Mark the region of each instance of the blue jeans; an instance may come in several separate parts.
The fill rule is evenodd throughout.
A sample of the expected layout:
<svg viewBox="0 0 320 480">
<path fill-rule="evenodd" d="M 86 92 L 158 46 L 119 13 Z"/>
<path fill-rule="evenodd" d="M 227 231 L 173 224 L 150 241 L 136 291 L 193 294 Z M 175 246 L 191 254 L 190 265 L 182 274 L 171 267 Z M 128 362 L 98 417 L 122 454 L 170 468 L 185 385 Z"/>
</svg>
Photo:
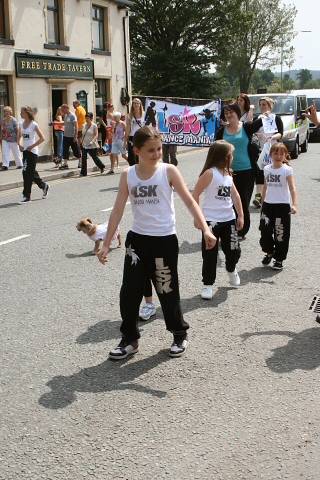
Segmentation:
<svg viewBox="0 0 320 480">
<path fill-rule="evenodd" d="M 63 131 L 59 131 L 57 130 L 56 129 L 55 134 L 57 141 L 57 157 L 61 160 L 62 160 L 63 154 Z"/>
</svg>

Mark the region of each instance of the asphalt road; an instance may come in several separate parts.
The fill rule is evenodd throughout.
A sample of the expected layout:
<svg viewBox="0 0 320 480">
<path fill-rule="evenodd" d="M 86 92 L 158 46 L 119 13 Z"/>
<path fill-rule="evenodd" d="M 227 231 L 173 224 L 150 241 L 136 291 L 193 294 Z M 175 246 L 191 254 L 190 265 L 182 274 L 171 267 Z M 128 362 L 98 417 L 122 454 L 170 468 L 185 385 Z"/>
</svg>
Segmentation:
<svg viewBox="0 0 320 480">
<path fill-rule="evenodd" d="M 21 192 L 14 190 L 0 194 L 1 334 L 1 437 L 0 480 L 79 480 L 92 478 L 102 480 L 146 480 L 174 478 L 178 480 L 243 480 L 260 479 L 320 480 L 319 446 L 320 406 L 319 402 L 320 330 L 308 308 L 313 296 L 319 294 L 320 248 L 319 230 L 320 144 L 312 144 L 308 153 L 293 162 L 299 192 L 299 213 L 293 219 L 291 246 L 284 270 L 280 273 L 260 266 L 262 256 L 258 241 L 258 213 L 253 210 L 251 231 L 243 244 L 239 269 L 242 285 L 238 290 L 229 286 L 222 262 L 218 271 L 217 292 L 212 301 L 201 301 L 201 259 L 199 235 L 180 199 L 176 200 L 178 231 L 181 248 L 179 264 L 182 304 L 186 319 L 191 324 L 189 349 L 181 359 L 169 359 L 167 353 L 172 337 L 165 329 L 160 308 L 155 320 L 142 324 L 140 351 L 134 358 L 118 363 L 107 361 L 107 353 L 118 342 L 120 321 L 118 304 L 124 249 L 114 249 L 105 268 L 91 255 L 92 243 L 75 229 L 76 222 L 85 215 L 101 223 L 108 214 L 101 211 L 112 207 L 119 177 L 96 176 L 53 182 L 48 200 L 41 200 L 40 191 L 34 186 L 33 203 L 21 206 L 16 204 Z M 204 151 L 180 155 L 180 168 L 189 186 L 194 184 L 204 161 Z M 130 225 L 131 213 L 128 205 L 121 227 L 123 237 Z M 9 243 L 2 242 L 23 235 L 31 235 Z"/>
</svg>

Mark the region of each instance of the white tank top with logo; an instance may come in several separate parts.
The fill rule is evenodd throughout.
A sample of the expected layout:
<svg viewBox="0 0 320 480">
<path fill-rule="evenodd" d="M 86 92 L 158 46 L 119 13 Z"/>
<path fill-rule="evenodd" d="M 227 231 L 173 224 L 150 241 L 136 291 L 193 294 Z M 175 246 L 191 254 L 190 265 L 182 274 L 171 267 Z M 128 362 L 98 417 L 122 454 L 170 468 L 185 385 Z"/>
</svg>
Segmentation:
<svg viewBox="0 0 320 480">
<path fill-rule="evenodd" d="M 210 169 L 212 173 L 212 180 L 208 187 L 204 191 L 201 207 L 205 218 L 209 222 L 226 222 L 235 219 L 235 213 L 233 208 L 233 204 L 231 196 L 231 188 L 233 184 L 233 180 L 231 176 L 227 174 L 223 175 L 216 167 Z"/>
<path fill-rule="evenodd" d="M 133 224 L 131 230 L 136 233 L 143 235 L 156 236 L 164 236 L 171 235 L 176 233 L 175 222 L 175 212 L 173 198 L 173 191 L 168 179 L 167 174 L 168 164 L 160 163 L 152 177 L 144 181 L 138 177 L 136 170 L 137 165 L 129 167 L 127 175 L 127 181 L 133 217 Z"/>
<path fill-rule="evenodd" d="M 23 141 L 23 147 L 25 151 L 29 146 L 30 146 L 34 144 L 38 140 L 38 136 L 36 132 L 36 127 L 37 129 L 38 125 L 35 121 L 31 121 L 31 123 L 26 127 L 24 127 L 24 122 L 21 123 L 21 133 Z M 31 152 L 37 155 L 39 154 L 39 150 L 38 145 L 31 150 Z"/>
</svg>

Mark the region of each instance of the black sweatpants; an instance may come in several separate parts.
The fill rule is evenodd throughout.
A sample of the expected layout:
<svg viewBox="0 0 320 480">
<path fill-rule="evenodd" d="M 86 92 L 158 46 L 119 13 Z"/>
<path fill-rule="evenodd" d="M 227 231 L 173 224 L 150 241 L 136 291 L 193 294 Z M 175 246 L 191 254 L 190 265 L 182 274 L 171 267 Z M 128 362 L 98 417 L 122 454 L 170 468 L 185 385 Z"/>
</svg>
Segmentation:
<svg viewBox="0 0 320 480">
<path fill-rule="evenodd" d="M 86 176 L 87 174 L 87 155 L 89 154 L 93 160 L 94 162 L 101 171 L 105 168 L 105 166 L 98 156 L 98 149 L 96 148 L 89 148 L 91 149 L 82 148 L 82 155 L 81 170 L 80 174 Z"/>
<path fill-rule="evenodd" d="M 65 160 L 69 160 L 69 154 L 70 146 L 73 152 L 73 153 L 76 158 L 81 158 L 81 154 L 79 145 L 77 140 L 76 140 L 72 137 L 68 137 L 64 136 L 63 139 L 63 159 Z"/>
<path fill-rule="evenodd" d="M 264 202 L 262 206 L 260 222 L 260 229 L 261 233 L 260 244 L 263 252 L 267 254 L 272 254 L 275 260 L 282 261 L 286 259 L 288 251 L 290 235 L 291 219 L 290 211 L 291 209 L 289 204 L 272 204 Z"/>
<path fill-rule="evenodd" d="M 226 270 L 229 272 L 233 272 L 240 258 L 241 253 L 236 226 L 236 220 L 230 220 L 232 221 L 216 223 L 213 227 L 210 222 L 206 222 L 211 226 L 212 232 L 217 239 L 214 249 L 206 250 L 204 239 L 202 234 L 202 256 L 203 260 L 202 273 L 202 281 L 204 285 L 213 285 L 216 278 L 216 271 L 219 243 L 219 239 L 221 239 L 221 248 L 225 255 L 226 263 Z"/>
<path fill-rule="evenodd" d="M 120 309 L 122 318 L 121 331 L 123 338 L 130 342 L 140 338 L 138 326 L 139 308 L 144 292 L 147 278 L 151 278 L 161 305 L 167 329 L 175 335 L 184 335 L 189 326 L 184 320 L 181 310 L 177 267 L 179 246 L 176 235 L 158 237 L 142 235 L 129 231 L 125 242 L 126 252 L 124 264 L 123 281 L 120 293 Z"/>
<path fill-rule="evenodd" d="M 240 171 L 234 171 L 233 178 L 234 184 L 240 196 L 244 215 L 244 226 L 242 230 L 238 232 L 239 236 L 243 237 L 247 234 L 250 228 L 250 216 L 249 207 L 252 194 L 253 193 L 255 176 L 254 172 L 251 168 L 250 170 Z"/>
<path fill-rule="evenodd" d="M 36 169 L 36 164 L 38 156 L 30 151 L 26 150 L 23 153 L 23 178 L 24 182 L 23 195 L 25 198 L 30 199 L 32 186 L 33 182 L 37 184 L 39 188 L 43 190 L 46 184 L 40 177 Z"/>
</svg>

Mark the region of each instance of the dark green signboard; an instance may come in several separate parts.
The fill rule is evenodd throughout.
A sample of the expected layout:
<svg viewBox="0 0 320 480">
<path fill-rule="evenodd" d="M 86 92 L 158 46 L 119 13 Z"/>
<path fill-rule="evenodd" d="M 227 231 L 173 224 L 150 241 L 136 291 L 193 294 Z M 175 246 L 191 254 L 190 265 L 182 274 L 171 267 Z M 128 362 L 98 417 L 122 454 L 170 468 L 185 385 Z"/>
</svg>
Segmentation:
<svg viewBox="0 0 320 480">
<path fill-rule="evenodd" d="M 56 78 L 92 80 L 94 77 L 94 64 L 93 60 L 86 60 L 64 57 L 57 57 L 41 55 L 25 54 L 15 53 L 16 77 L 35 77 Z"/>
</svg>

